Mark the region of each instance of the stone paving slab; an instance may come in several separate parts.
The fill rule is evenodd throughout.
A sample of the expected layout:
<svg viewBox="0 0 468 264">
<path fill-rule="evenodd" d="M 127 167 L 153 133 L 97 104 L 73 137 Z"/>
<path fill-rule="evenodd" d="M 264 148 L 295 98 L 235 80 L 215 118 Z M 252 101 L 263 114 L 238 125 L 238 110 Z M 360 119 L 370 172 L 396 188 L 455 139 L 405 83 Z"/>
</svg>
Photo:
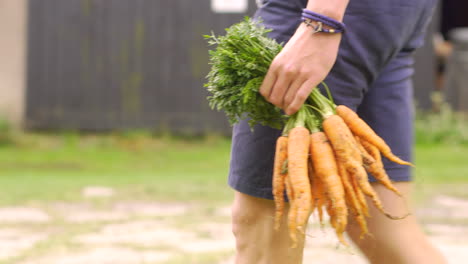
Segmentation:
<svg viewBox="0 0 468 264">
<path fill-rule="evenodd" d="M 37 208 L 25 207 L 2 207 L 0 210 L 0 224 L 3 223 L 44 223 L 50 221 L 50 216 L 46 212 L 42 210 Z"/>
<path fill-rule="evenodd" d="M 169 203 L 147 202 L 137 202 L 132 201 L 128 202 L 117 202 L 113 208 L 114 211 L 137 216 L 173 216 L 184 215 L 189 209 L 189 205 L 181 203 Z"/>
<path fill-rule="evenodd" d="M 78 249 L 54 247 L 43 256 L 20 263 L 11 264 L 150 264 L 160 263 L 183 254 L 200 254 L 224 252 L 234 250 L 235 244 L 229 221 L 216 222 L 208 217 L 205 222 L 191 224 L 185 228 L 174 226 L 168 219 L 161 217 L 184 217 L 193 206 L 189 204 L 130 201 L 120 201 L 106 208 L 94 208 L 93 204 L 85 203 L 72 204 L 60 203 L 47 206 L 51 216 L 41 209 L 28 207 L 8 207 L 0 208 L 0 224 L 5 224 L 0 229 L 0 261 L 19 255 L 48 238 L 49 234 L 43 230 L 31 229 L 30 224 L 48 224 L 55 220 L 52 216 L 66 220 L 67 224 L 98 223 L 101 227 L 96 231 L 75 235 L 70 242 L 78 243 Z M 304 254 L 305 263 L 312 260 L 316 263 L 348 263 L 359 264 L 366 263 L 364 259 L 356 250 L 339 247 L 334 231 L 329 227 L 320 228 L 313 217 L 307 233 L 308 237 Z M 461 264 L 468 259 L 468 223 L 461 222 L 457 225 L 438 222 L 424 225 L 435 245 L 447 256 L 450 264 Z M 435 196 L 430 208 L 418 209 L 418 214 L 421 219 L 433 219 L 435 211 L 441 219 L 465 219 L 464 213 L 468 211 L 468 201 L 448 196 Z M 222 207 L 214 212 L 216 216 L 230 216 L 230 207 Z M 231 256 L 218 264 L 232 264 L 235 260 Z"/>
<path fill-rule="evenodd" d="M 132 244 L 145 247 L 172 246 L 177 246 L 182 241 L 186 242 L 195 238 L 195 233 L 184 231 L 169 227 L 160 221 L 152 220 L 140 220 L 138 221 L 131 221 L 123 223 L 113 224 L 106 225 L 97 232 L 80 235 L 76 237 L 74 241 L 82 244 L 98 246 L 99 245 L 126 244 Z"/>
<path fill-rule="evenodd" d="M 21 255 L 24 251 L 29 249 L 35 246 L 38 242 L 46 240 L 48 236 L 47 232 L 29 231 L 24 229 L 16 228 L 0 228 L 0 260 L 4 260 Z"/>
<path fill-rule="evenodd" d="M 79 252 L 67 252 L 57 255 L 46 256 L 38 259 L 30 260 L 20 263 L 23 264 L 154 264 L 163 262 L 168 260 L 172 257 L 171 253 L 160 251 L 151 251 L 145 250 L 139 251 L 122 247 L 101 247 L 87 250 Z"/>
</svg>

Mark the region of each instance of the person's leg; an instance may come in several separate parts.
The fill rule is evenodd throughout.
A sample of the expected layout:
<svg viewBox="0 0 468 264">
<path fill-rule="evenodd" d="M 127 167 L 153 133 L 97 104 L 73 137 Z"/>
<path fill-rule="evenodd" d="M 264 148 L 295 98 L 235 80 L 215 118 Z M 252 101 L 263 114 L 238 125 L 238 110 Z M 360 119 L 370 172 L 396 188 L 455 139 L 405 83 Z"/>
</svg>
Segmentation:
<svg viewBox="0 0 468 264">
<path fill-rule="evenodd" d="M 413 92 L 411 79 L 413 72 L 413 60 L 411 52 L 401 52 L 392 59 L 380 73 L 378 77 L 366 93 L 362 102 L 358 109 L 358 113 L 387 143 L 391 148 L 394 154 L 405 160 L 412 161 L 413 135 Z M 359 240 L 359 231 L 355 223 L 351 221 L 348 230 L 349 235 L 361 250 L 373 264 L 417 264 L 421 263 L 428 264 L 439 264 L 446 263 L 441 253 L 431 245 L 413 214 L 401 220 L 391 220 L 376 209 L 369 200 L 371 217 L 367 219 L 371 236 Z M 411 181 L 411 172 L 409 167 L 396 164 L 384 158 L 385 169 L 397 188 L 403 194 L 404 198 L 399 197 L 378 183 L 372 183 L 386 210 L 391 214 L 397 216 L 403 216 L 408 213 L 412 213 L 408 205 L 410 197 Z"/>
<path fill-rule="evenodd" d="M 297 248 L 291 248 L 291 243 L 287 227 L 286 220 L 287 213 L 286 213 L 281 224 L 280 230 L 275 231 L 273 218 L 274 214 L 275 206 L 272 200 L 253 197 L 236 191 L 232 211 L 232 223 L 233 231 L 236 241 L 236 264 L 298 264 L 302 263 L 303 251 L 304 243 L 303 245 L 304 237 L 299 236 Z M 287 212 L 288 206 L 284 209 Z"/>
<path fill-rule="evenodd" d="M 431 245 L 418 223 L 414 215 L 411 215 L 401 220 L 394 220 L 390 219 L 385 216 L 373 206 L 370 200 L 368 200 L 371 217 L 367 219 L 368 223 L 369 231 L 372 235 L 361 239 L 359 238 L 360 230 L 356 222 L 350 216 L 350 221 L 348 227 L 348 234 L 372 264 L 414 264 L 418 263 L 431 264 L 443 264 L 447 262 L 439 251 Z M 400 190 L 405 199 L 399 197 L 379 184 L 373 182 L 373 187 L 377 192 L 383 203 L 387 211 L 393 215 L 400 216 L 405 215 L 410 210 L 407 205 L 411 187 L 411 182 L 396 182 L 395 186 Z"/>
</svg>

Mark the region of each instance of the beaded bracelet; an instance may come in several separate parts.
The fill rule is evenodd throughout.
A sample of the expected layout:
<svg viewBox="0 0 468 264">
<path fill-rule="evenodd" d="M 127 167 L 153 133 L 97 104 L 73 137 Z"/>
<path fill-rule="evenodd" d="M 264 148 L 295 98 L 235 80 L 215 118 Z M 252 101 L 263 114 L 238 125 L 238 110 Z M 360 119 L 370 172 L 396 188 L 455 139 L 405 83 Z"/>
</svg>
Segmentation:
<svg viewBox="0 0 468 264">
<path fill-rule="evenodd" d="M 329 33 L 343 33 L 345 30 L 345 24 L 336 20 L 320 14 L 314 12 L 306 9 L 303 9 L 302 15 L 302 19 L 301 19 L 309 28 L 309 26 L 313 27 L 314 31 L 314 33 L 320 32 Z M 324 28 L 324 25 L 330 27 L 330 29 L 326 28 Z"/>
</svg>

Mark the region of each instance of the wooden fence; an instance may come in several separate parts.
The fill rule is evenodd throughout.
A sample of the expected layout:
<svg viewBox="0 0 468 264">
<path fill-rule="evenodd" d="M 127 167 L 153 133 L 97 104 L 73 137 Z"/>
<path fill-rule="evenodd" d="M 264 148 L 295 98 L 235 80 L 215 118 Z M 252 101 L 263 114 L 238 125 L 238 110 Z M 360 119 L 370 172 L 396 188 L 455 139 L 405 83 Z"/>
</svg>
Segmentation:
<svg viewBox="0 0 468 264">
<path fill-rule="evenodd" d="M 205 74 L 209 71 L 207 45 L 202 36 L 212 30 L 216 33 L 222 33 L 225 28 L 241 19 L 246 14 L 253 14 L 255 7 L 255 0 L 248 0 L 249 6 L 246 13 L 214 13 L 210 8 L 211 0 L 29 0 L 28 41 L 28 66 L 25 126 L 34 129 L 62 129 L 101 130 L 145 128 L 178 132 L 198 132 L 215 131 L 228 133 L 230 128 L 223 114 L 210 110 L 206 99 L 207 95 L 203 86 Z M 433 86 L 432 70 L 433 60 L 431 48 L 421 51 L 416 70 L 416 94 L 419 99 L 419 105 L 430 105 L 428 94 Z"/>
<path fill-rule="evenodd" d="M 247 13 L 213 13 L 210 7 L 210 0 L 34 0 L 29 0 L 28 72 L 26 122 L 27 128 L 99 130 L 137 128 L 164 129 L 179 132 L 229 131 L 229 127 L 223 114 L 210 110 L 206 100 L 207 95 L 203 87 L 204 78 L 209 68 L 206 42 L 202 36 L 211 32 L 220 33 L 231 24 L 240 20 Z M 250 0 L 248 14 L 252 14 L 256 3 Z"/>
</svg>

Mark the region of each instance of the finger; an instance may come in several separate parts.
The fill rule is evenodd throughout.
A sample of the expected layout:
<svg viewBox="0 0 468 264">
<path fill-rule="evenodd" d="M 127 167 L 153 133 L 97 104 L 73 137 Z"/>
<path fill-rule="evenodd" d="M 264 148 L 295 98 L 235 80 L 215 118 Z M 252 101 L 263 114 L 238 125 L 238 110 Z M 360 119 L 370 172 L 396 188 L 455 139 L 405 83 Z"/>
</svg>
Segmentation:
<svg viewBox="0 0 468 264">
<path fill-rule="evenodd" d="M 285 111 L 287 115 L 291 115 L 297 112 L 303 104 L 317 84 L 318 83 L 314 80 L 309 80 L 305 82 L 304 82 L 296 93 L 294 98 L 291 104 L 287 106 L 286 107 Z"/>
<path fill-rule="evenodd" d="M 269 98 L 274 84 L 276 80 L 276 76 L 275 71 L 271 68 L 270 68 L 267 73 L 261 85 L 259 90 L 260 94 L 266 98 Z"/>
<path fill-rule="evenodd" d="M 268 98 L 268 101 L 277 106 L 281 108 L 283 108 L 283 100 L 284 96 L 289 88 L 290 84 L 291 86 L 292 79 L 288 78 L 288 76 L 284 74 L 283 74 L 279 76 L 278 77 L 274 85 L 270 95 Z"/>
<path fill-rule="evenodd" d="M 292 102 L 297 92 L 300 88 L 302 85 L 307 79 L 306 77 L 302 77 L 298 76 L 298 77 L 294 79 L 292 83 L 284 96 L 282 105 L 285 107 L 289 106 Z"/>
</svg>

